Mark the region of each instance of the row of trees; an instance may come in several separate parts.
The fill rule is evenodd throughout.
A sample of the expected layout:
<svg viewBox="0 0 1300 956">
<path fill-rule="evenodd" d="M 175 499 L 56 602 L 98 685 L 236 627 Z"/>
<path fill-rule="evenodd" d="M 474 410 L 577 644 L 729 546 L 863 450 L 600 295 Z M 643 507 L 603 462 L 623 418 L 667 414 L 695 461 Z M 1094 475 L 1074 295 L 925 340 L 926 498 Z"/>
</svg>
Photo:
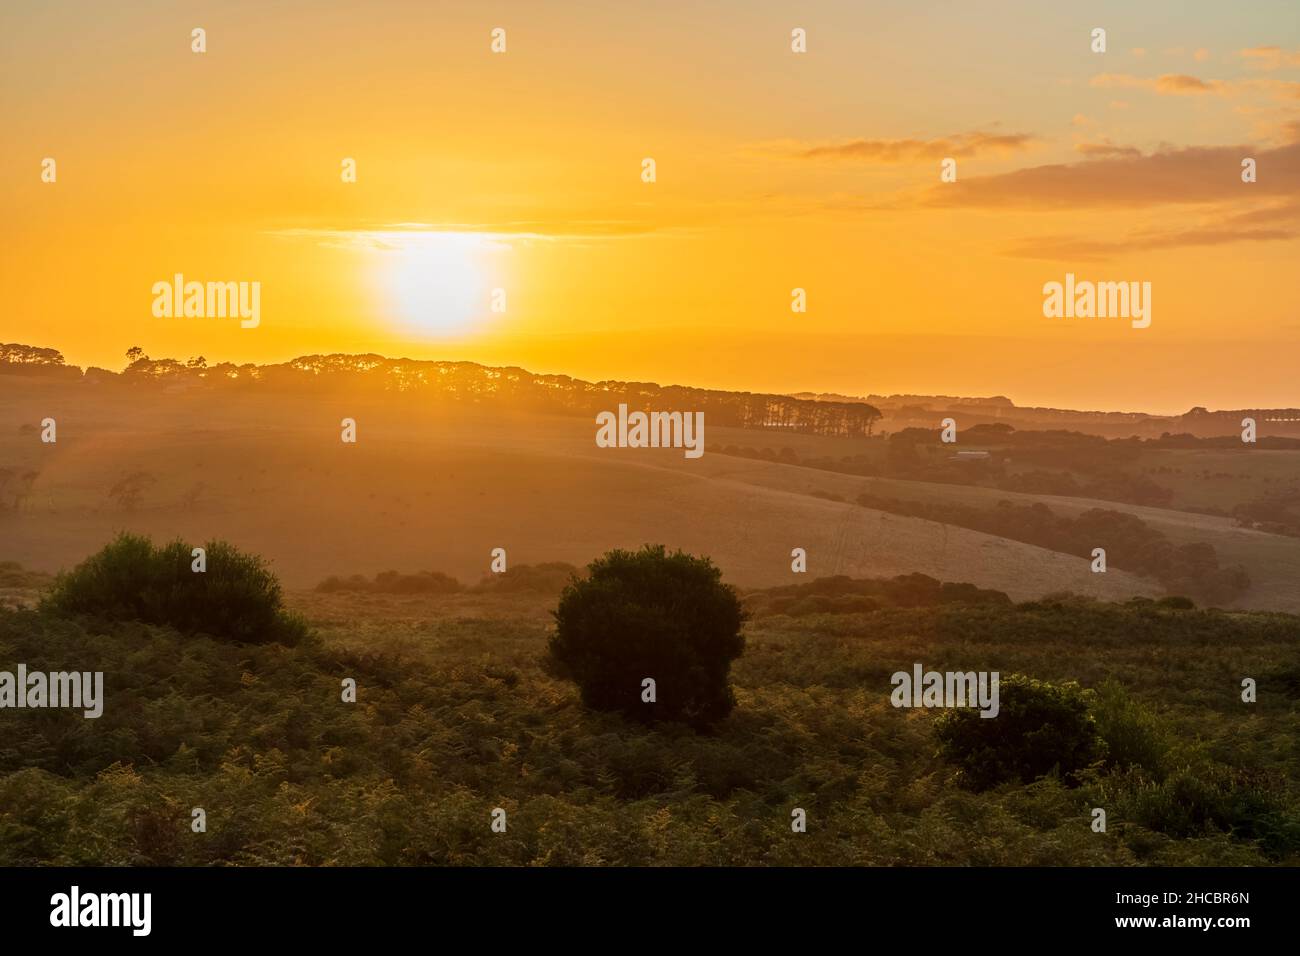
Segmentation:
<svg viewBox="0 0 1300 956">
<path fill-rule="evenodd" d="M 0 343 L 0 375 L 9 372 L 19 372 L 30 375 L 69 377 L 80 377 L 81 371 L 78 367 L 67 365 L 63 355 L 57 350 L 26 345 L 18 343 Z"/>
<path fill-rule="evenodd" d="M 626 402 L 630 410 L 704 412 L 709 425 L 776 430 L 843 437 L 869 437 L 882 412 L 862 402 L 820 401 L 773 394 L 713 390 L 642 382 L 602 381 L 594 383 L 564 375 L 538 375 L 517 367 L 489 367 L 477 363 L 392 359 L 373 354 L 335 354 L 302 356 L 284 363 L 267 365 L 223 363 L 210 366 L 202 355 L 185 360 L 151 358 L 138 346 L 127 351 L 127 366 L 119 376 L 104 369 L 89 369 L 86 377 L 97 382 L 237 388 L 254 387 L 292 391 L 333 390 L 428 395 L 476 404 L 501 403 L 517 408 L 591 416 Z M 0 348 L 0 369 L 55 369 L 76 373 L 56 351 L 9 344 Z"/>
<path fill-rule="evenodd" d="M 123 373 L 128 379 L 173 382 L 188 380 L 227 386 L 251 383 L 290 390 L 315 389 L 355 389 L 399 393 L 429 394 L 477 404 L 497 402 L 517 407 L 593 416 L 625 402 L 631 410 L 704 412 L 710 425 L 767 429 L 846 437 L 868 437 L 881 414 L 877 408 L 863 403 L 817 401 L 772 394 L 738 392 L 609 380 L 594 383 L 564 375 L 539 375 L 517 367 L 489 367 L 477 363 L 392 359 L 373 354 L 357 355 L 333 354 L 303 356 L 279 365 L 199 365 L 137 357 Z"/>
<path fill-rule="evenodd" d="M 995 508 L 983 508 L 958 502 L 905 500 L 863 492 L 855 500 L 863 507 L 954 525 L 1088 559 L 1095 547 L 1105 547 L 1110 565 L 1161 581 L 1171 594 L 1189 596 L 1209 606 L 1229 604 L 1250 588 L 1250 578 L 1242 566 L 1221 566 L 1216 549 L 1210 543 L 1196 542 L 1176 546 L 1165 534 L 1134 515 L 1106 509 L 1090 509 L 1074 517 L 1056 513 L 1039 501 L 1028 506 L 1000 500 Z"/>
</svg>

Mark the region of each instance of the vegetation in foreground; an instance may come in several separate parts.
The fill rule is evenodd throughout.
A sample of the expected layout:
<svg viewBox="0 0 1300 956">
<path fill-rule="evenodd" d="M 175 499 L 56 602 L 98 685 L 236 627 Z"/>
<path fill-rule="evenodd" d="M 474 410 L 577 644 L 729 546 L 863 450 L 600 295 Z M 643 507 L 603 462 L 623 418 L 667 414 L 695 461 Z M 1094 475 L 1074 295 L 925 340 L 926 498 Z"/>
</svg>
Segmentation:
<svg viewBox="0 0 1300 956">
<path fill-rule="evenodd" d="M 355 594 L 307 591 L 290 600 L 316 627 L 293 642 L 253 643 L 46 600 L 38 609 L 0 610 L 0 668 L 104 670 L 108 701 L 98 721 L 65 711 L 0 711 L 0 864 L 671 864 L 1250 865 L 1300 863 L 1297 734 L 1299 617 L 1199 610 L 1180 602 L 1108 604 L 1068 597 L 1021 604 L 912 578 L 860 587 L 873 604 L 781 612 L 779 601 L 819 595 L 754 593 L 744 652 L 730 668 L 736 708 L 705 733 L 674 722 L 648 727 L 583 705 L 577 688 L 543 666 L 557 596 L 520 592 Z M 995 669 L 1047 694 L 1010 703 L 1012 713 L 1060 712 L 1076 745 L 1070 767 L 1047 766 L 1020 736 L 1001 749 L 1007 767 L 976 781 L 970 772 L 983 740 L 963 741 L 959 717 L 889 706 L 890 674 L 918 662 L 935 669 Z M 1259 703 L 1241 703 L 1240 681 L 1259 680 Z M 507 810 L 507 832 L 493 834 L 488 822 L 494 807 Z M 1089 828 L 1094 806 L 1107 809 L 1107 833 Z M 790 831 L 795 806 L 808 813 L 807 833 Z M 207 833 L 190 830 L 194 807 L 207 811 Z M 341 681 L 357 680 L 357 703 L 342 702 Z"/>
</svg>

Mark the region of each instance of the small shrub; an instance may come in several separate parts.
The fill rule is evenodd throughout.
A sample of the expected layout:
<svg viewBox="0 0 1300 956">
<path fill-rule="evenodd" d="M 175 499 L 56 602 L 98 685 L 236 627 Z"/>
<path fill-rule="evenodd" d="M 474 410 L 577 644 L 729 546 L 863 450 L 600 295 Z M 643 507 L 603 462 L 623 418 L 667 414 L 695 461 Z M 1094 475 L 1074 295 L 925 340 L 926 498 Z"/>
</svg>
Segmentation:
<svg viewBox="0 0 1300 956">
<path fill-rule="evenodd" d="M 728 715 L 735 703 L 727 678 L 731 663 L 745 647 L 741 629 L 746 616 L 733 589 L 721 583 L 721 573 L 709 560 L 678 552 L 667 554 L 662 546 L 647 546 L 637 552 L 614 550 L 590 564 L 588 579 L 572 581 L 563 592 L 554 615 L 557 627 L 549 645 L 550 656 L 562 673 L 575 679 L 587 707 L 620 712 L 637 721 L 675 720 L 703 728 Z M 642 679 L 653 678 L 656 683 L 656 702 L 642 702 Z"/>
<path fill-rule="evenodd" d="M 1274 668 L 1269 674 L 1267 678 L 1271 684 L 1276 684 L 1282 691 L 1288 699 L 1293 700 L 1300 699 L 1300 663 L 1290 662 Z"/>
<path fill-rule="evenodd" d="M 1006 593 L 1000 591 L 980 588 L 973 584 L 946 582 L 940 585 L 939 594 L 939 602 L 943 604 L 996 604 L 1009 605 L 1013 603 Z"/>
<path fill-rule="evenodd" d="M 1093 694 L 1073 682 L 1058 685 L 1015 674 L 1000 679 L 998 716 L 984 719 L 975 708 L 947 710 L 934 724 L 942 756 L 960 768 L 963 782 L 974 789 L 985 789 L 1006 782 L 1030 782 L 1057 770 L 1066 783 L 1078 783 L 1078 773 L 1103 759 L 1106 750 L 1089 709 Z"/>
<path fill-rule="evenodd" d="M 1177 838 L 1195 838 L 1223 832 L 1240 839 L 1258 841 L 1269 856 L 1280 857 L 1300 849 L 1300 818 L 1288 807 L 1282 783 L 1265 772 L 1212 765 L 1204 767 L 1180 769 L 1161 782 L 1148 782 L 1138 786 L 1120 800 L 1121 816 L 1150 829 Z"/>
<path fill-rule="evenodd" d="M 325 593 L 354 592 L 365 592 L 371 589 L 371 582 L 364 575 L 354 574 L 346 578 L 332 575 L 319 582 L 314 590 Z"/>
<path fill-rule="evenodd" d="M 1117 769 L 1139 768 L 1147 771 L 1159 780 L 1163 775 L 1170 748 L 1169 734 L 1152 713 L 1138 702 L 1129 697 L 1123 686 L 1109 679 L 1097 691 L 1093 699 L 1092 711 L 1098 732 L 1107 747 L 1107 764 Z"/>
<path fill-rule="evenodd" d="M 575 566 L 564 562 L 544 562 L 534 565 L 522 564 L 511 567 L 504 573 L 487 575 L 473 589 L 477 591 L 496 592 L 530 592 L 544 594 L 558 594 L 578 571 Z"/>
<path fill-rule="evenodd" d="M 206 572 L 193 572 L 191 547 L 178 540 L 156 548 L 148 538 L 124 533 L 72 570 L 58 576 L 42 606 L 58 613 L 93 615 L 106 620 L 131 620 L 166 625 L 188 634 L 202 633 L 234 642 L 297 644 L 306 634 L 305 623 L 282 607 L 280 584 L 258 556 L 243 553 L 226 542 L 216 541 L 206 544 Z"/>
</svg>

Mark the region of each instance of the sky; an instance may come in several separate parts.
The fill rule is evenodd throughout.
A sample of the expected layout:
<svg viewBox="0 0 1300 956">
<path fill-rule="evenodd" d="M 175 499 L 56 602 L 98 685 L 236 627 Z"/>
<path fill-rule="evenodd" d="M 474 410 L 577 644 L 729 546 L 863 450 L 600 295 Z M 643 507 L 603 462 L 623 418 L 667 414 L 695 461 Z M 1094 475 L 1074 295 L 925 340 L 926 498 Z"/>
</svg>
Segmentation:
<svg viewBox="0 0 1300 956">
<path fill-rule="evenodd" d="M 0 5 L 0 276 L 5 298 L 0 340 L 58 348 L 73 364 L 121 368 L 132 345 L 155 357 L 271 362 L 311 353 L 355 352 L 516 365 L 538 372 L 757 391 L 1007 396 L 1018 404 L 1150 412 L 1300 406 L 1296 359 L 1300 328 L 1300 20 L 1293 2 L 864 2 L 432 1 L 11 2 Z M 1071 273 L 1080 281 L 1151 283 L 1151 321 L 1044 317 L 1044 286 Z M 155 316 L 153 286 L 180 273 L 187 281 L 260 282 L 260 321 Z M 955 159 L 956 182 L 941 182 L 942 160 Z M 805 290 L 807 311 L 792 312 L 792 289 Z M 1256 160 L 1256 182 L 1241 181 L 1244 158 Z M 791 50 L 794 29 L 806 30 L 806 53 Z M 206 53 L 192 51 L 194 28 L 205 30 Z M 1093 52 L 1094 28 L 1106 30 L 1106 52 Z M 495 28 L 505 30 L 505 52 L 492 52 Z"/>
</svg>

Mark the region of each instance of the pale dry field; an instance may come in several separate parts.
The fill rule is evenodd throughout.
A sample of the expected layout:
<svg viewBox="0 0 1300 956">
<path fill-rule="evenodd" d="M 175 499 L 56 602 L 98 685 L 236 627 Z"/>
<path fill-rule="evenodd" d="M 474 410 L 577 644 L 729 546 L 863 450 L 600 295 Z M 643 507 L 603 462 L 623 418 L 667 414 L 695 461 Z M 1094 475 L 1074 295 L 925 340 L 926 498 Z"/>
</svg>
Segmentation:
<svg viewBox="0 0 1300 956">
<path fill-rule="evenodd" d="M 1003 590 L 1019 600 L 1067 590 L 1113 600 L 1160 593 L 1156 583 L 1119 570 L 1095 576 L 1082 559 L 967 530 L 861 508 L 850 503 L 863 490 L 900 497 L 933 496 L 989 504 L 999 499 L 1034 500 L 1032 496 L 958 486 L 864 478 L 714 454 L 688 461 L 679 450 L 600 449 L 594 443 L 595 425 L 584 418 L 512 413 L 461 406 L 430 407 L 414 400 L 213 393 L 160 394 L 5 376 L 0 379 L 0 468 L 40 472 L 21 510 L 0 512 L 0 558 L 50 572 L 73 565 L 122 529 L 195 542 L 220 537 L 267 557 L 290 588 L 309 588 L 327 575 L 437 569 L 470 584 L 487 573 L 492 548 L 506 548 L 511 564 L 561 560 L 580 565 L 609 549 L 655 542 L 713 557 L 729 580 L 741 586 L 769 586 L 801 580 L 790 573 L 791 548 L 807 548 L 809 575 L 887 576 L 911 572 Z M 1245 563 L 1255 583 L 1242 606 L 1300 610 L 1300 540 L 1234 529 L 1230 520 L 1081 499 L 1041 498 L 1063 513 L 1104 506 L 1134 512 L 1178 540 L 1209 540 L 1225 561 Z M 120 477 L 139 470 L 154 477 L 136 511 L 124 510 L 106 494 Z M 784 436 L 706 427 L 706 444 L 780 445 Z M 48 415 L 58 420 L 58 444 L 42 444 L 32 426 Z M 358 420 L 358 444 L 341 443 L 339 421 L 346 416 Z M 816 493 L 840 494 L 847 502 L 827 501 Z"/>
<path fill-rule="evenodd" d="M 1249 573 L 1253 586 L 1233 608 L 1300 611 L 1300 539 L 1236 527 L 1232 518 L 1083 498 L 1026 494 L 980 487 L 884 478 L 860 477 L 745 460 L 734 476 L 745 480 L 805 493 L 818 492 L 837 494 L 850 502 L 863 492 L 911 501 L 946 501 L 992 509 L 1002 499 L 1019 504 L 1043 503 L 1060 515 L 1074 516 L 1093 507 L 1132 514 L 1163 533 L 1176 545 L 1203 541 L 1214 546 L 1223 565 L 1241 564 Z M 1017 543 L 996 539 L 1012 546 Z M 895 521 L 909 520 L 890 516 Z M 1082 588 L 1069 588 L 1084 593 Z"/>
</svg>

